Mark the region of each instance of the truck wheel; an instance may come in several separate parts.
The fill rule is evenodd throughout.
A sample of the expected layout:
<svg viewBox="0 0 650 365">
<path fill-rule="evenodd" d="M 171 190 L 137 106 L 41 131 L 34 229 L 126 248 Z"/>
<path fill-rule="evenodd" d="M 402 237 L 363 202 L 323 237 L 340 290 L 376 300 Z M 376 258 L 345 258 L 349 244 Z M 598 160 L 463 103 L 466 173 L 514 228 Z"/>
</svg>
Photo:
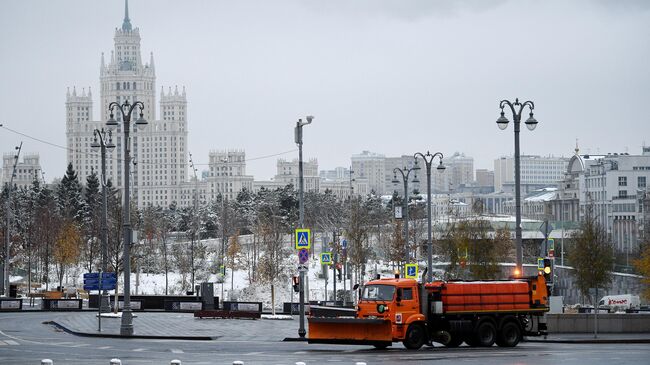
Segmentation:
<svg viewBox="0 0 650 365">
<path fill-rule="evenodd" d="M 475 338 L 478 346 L 485 347 L 489 347 L 493 345 L 496 340 L 496 329 L 494 325 L 490 322 L 487 321 L 480 324 L 477 329 L 475 334 Z"/>
<path fill-rule="evenodd" d="M 416 350 L 422 347 L 426 341 L 426 334 L 425 329 L 422 325 L 418 324 L 411 324 L 408 328 L 405 338 L 402 342 L 407 349 Z"/>
<path fill-rule="evenodd" d="M 461 345 L 463 341 L 463 337 L 460 334 L 456 333 L 451 333 L 451 337 L 449 341 L 445 345 L 446 347 L 453 348 L 457 347 Z"/>
<path fill-rule="evenodd" d="M 497 345 L 503 347 L 514 347 L 518 344 L 521 339 L 521 330 L 517 324 L 513 322 L 506 322 L 503 326 L 499 332 L 496 341 Z"/>
</svg>

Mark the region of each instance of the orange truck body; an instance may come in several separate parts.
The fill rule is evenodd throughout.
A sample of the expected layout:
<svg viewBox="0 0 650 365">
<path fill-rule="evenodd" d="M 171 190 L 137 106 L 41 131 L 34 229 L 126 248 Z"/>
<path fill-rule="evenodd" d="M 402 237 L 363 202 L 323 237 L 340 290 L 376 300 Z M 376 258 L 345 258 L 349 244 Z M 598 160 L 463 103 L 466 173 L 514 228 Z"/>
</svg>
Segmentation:
<svg viewBox="0 0 650 365">
<path fill-rule="evenodd" d="M 535 277 L 501 281 L 438 281 L 421 285 L 416 280 L 395 278 L 374 280 L 365 284 L 353 318 L 348 311 L 344 317 L 324 314 L 328 311 L 316 311 L 309 319 L 309 329 L 308 342 L 316 343 L 368 344 L 383 348 L 395 342 L 403 342 L 407 348 L 417 348 L 432 341 L 440 342 L 453 348 L 463 342 L 473 346 L 490 346 L 495 342 L 502 346 L 515 346 L 524 335 L 544 335 L 546 328 L 542 320 L 544 313 L 548 311 L 548 290 L 543 275 Z"/>
</svg>

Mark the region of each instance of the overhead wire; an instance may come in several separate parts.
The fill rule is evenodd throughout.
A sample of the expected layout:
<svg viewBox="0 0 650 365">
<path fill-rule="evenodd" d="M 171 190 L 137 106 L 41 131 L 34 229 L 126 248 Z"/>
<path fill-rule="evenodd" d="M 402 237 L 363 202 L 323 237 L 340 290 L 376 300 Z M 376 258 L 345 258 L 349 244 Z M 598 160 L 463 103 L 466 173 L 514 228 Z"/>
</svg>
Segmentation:
<svg viewBox="0 0 650 365">
<path fill-rule="evenodd" d="M 99 159 L 100 153 L 98 152 L 92 152 L 71 148 L 54 143 L 10 128 L 3 124 L 0 124 L 0 128 L 44 144 L 69 151 L 94 157 Z M 260 160 L 279 156 L 298 151 L 298 149 L 293 149 L 291 150 L 244 159 L 245 162 Z M 140 164 L 162 166 L 166 167 L 169 165 L 183 166 L 183 163 L 162 163 L 162 164 L 139 159 L 136 163 Z M 194 166 L 209 166 L 209 163 L 195 163 Z M 110 156 L 109 159 L 119 162 L 124 160 Z M 226 153 L 230 153 L 227 150 Z"/>
</svg>

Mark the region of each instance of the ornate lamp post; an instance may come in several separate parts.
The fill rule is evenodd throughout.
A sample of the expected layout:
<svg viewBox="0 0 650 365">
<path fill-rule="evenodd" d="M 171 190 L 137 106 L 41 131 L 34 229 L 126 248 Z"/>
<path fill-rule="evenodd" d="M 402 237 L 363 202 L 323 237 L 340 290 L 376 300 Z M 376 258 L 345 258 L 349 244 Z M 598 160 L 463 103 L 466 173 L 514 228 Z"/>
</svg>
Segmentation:
<svg viewBox="0 0 650 365">
<path fill-rule="evenodd" d="M 534 104 L 531 100 L 520 103 L 517 97 L 514 103 L 504 99 L 500 103 L 501 114 L 496 122 L 500 130 L 506 130 L 509 121 L 504 114 L 504 109 L 507 105 L 512 112 L 514 124 L 515 144 L 515 203 L 516 225 L 515 229 L 516 241 L 516 263 L 515 276 L 519 276 L 523 274 L 522 260 L 523 262 L 522 240 L 521 217 L 520 190 L 520 150 L 519 139 L 521 115 L 525 107 L 528 106 L 530 110 L 529 118 L 525 122 L 527 128 L 531 131 L 535 129 L 538 122 L 533 116 Z"/>
<path fill-rule="evenodd" d="M 302 134 L 303 136 L 302 130 L 303 126 L 311 124 L 314 118 L 313 116 L 306 116 L 304 123 L 302 119 L 300 119 L 296 122 L 295 133 L 295 142 L 299 148 L 299 224 L 300 228 L 304 228 L 304 201 L 303 197 L 304 193 L 303 168 L 302 145 L 303 145 Z M 299 307 L 300 311 L 299 322 L 299 329 L 298 333 L 300 338 L 304 338 L 306 334 L 305 325 L 304 291 L 304 280 L 305 278 L 304 271 L 301 267 L 299 270 Z"/>
<path fill-rule="evenodd" d="M 418 152 L 413 155 L 415 159 L 421 158 L 424 160 L 427 174 L 427 207 L 428 231 L 427 268 L 428 266 L 427 275 L 427 281 L 432 283 L 432 258 L 433 254 L 432 235 L 432 225 L 431 202 L 431 171 L 432 163 L 435 157 L 439 157 L 440 161 L 436 168 L 438 172 L 444 172 L 445 168 L 443 164 L 443 154 L 440 152 L 436 152 L 432 155 L 429 151 L 425 154 Z"/>
<path fill-rule="evenodd" d="M 393 168 L 394 177 L 392 183 L 396 185 L 401 181 L 398 180 L 397 173 L 399 172 L 401 176 L 404 188 L 403 212 L 404 216 L 405 224 L 404 232 L 405 238 L 405 265 L 410 262 L 409 244 L 408 209 L 408 182 L 410 173 L 414 172 L 413 183 L 419 183 L 419 179 L 417 177 L 417 171 L 420 170 L 417 159 L 416 159 L 413 167 L 411 168 L 404 167 L 404 168 Z M 406 266 L 404 269 L 404 274 L 406 271 Z"/>
<path fill-rule="evenodd" d="M 132 237 L 130 218 L 130 194 L 129 189 L 130 167 L 130 141 L 129 139 L 131 115 L 137 106 L 140 111 L 140 116 L 135 122 L 136 126 L 142 128 L 148 124 L 143 116 L 144 104 L 138 100 L 131 104 L 126 100 L 122 105 L 116 102 L 110 103 L 108 107 L 110 113 L 110 117 L 106 124 L 109 130 L 116 129 L 119 123 L 114 118 L 114 110 L 116 110 L 121 114 L 124 125 L 124 176 L 123 233 L 123 243 L 124 249 L 123 254 L 124 284 L 124 306 L 121 321 L 120 334 L 123 336 L 132 336 L 134 331 L 133 328 L 131 307 L 130 304 L 130 248 Z"/>
<path fill-rule="evenodd" d="M 102 272 L 107 272 L 108 246 L 107 200 L 107 193 L 106 186 L 107 182 L 106 173 L 106 151 L 112 152 L 116 145 L 112 141 L 112 132 L 110 131 L 106 132 L 103 128 L 101 130 L 97 129 L 93 130 L 94 139 L 90 146 L 95 150 L 100 148 L 101 152 L 101 174 L 102 196 L 102 215 L 101 230 L 102 252 Z M 110 310 L 108 302 L 107 291 L 108 290 L 104 289 L 100 301 L 100 309 L 107 312 Z"/>
</svg>

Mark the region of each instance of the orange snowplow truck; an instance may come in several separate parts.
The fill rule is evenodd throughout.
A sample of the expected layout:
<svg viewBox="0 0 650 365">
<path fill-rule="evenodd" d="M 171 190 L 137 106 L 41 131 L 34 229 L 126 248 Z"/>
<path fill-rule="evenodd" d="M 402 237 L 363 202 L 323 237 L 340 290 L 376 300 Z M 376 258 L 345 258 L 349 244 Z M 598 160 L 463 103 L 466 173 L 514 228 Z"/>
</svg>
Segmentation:
<svg viewBox="0 0 650 365">
<path fill-rule="evenodd" d="M 491 346 L 495 343 L 500 346 L 515 347 L 524 336 L 535 336 L 546 335 L 546 325 L 543 314 L 548 311 L 548 288 L 542 274 L 538 276 L 504 281 L 437 281 L 423 285 L 412 279 L 389 278 L 370 281 L 363 286 L 356 310 L 341 311 L 312 308 L 312 314 L 308 319 L 309 328 L 308 343 L 361 344 L 384 348 L 401 341 L 407 349 L 417 349 L 434 341 L 449 347 L 456 347 L 464 342 L 471 346 Z"/>
</svg>

